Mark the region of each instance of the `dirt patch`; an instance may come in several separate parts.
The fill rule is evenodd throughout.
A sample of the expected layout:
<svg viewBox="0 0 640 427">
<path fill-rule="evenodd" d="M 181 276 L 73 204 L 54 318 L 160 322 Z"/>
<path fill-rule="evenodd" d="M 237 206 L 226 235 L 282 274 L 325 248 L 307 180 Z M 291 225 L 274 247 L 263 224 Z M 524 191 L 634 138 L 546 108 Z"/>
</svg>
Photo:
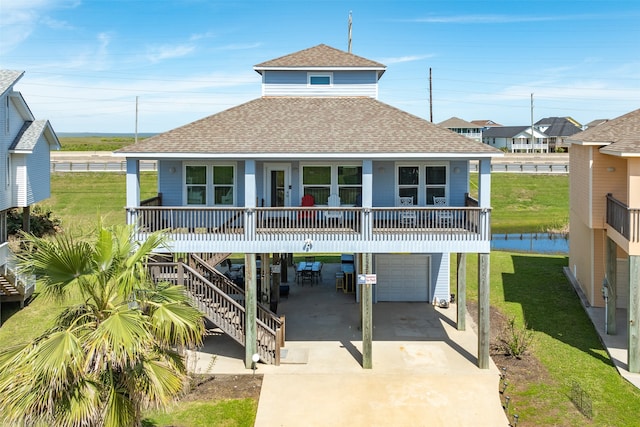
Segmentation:
<svg viewBox="0 0 640 427">
<path fill-rule="evenodd" d="M 260 392 L 263 379 L 263 375 L 255 375 L 251 374 L 243 375 L 222 375 L 218 374 L 198 378 L 189 393 L 180 400 L 185 401 L 190 401 L 238 399 L 250 398 L 259 401 Z"/>
</svg>

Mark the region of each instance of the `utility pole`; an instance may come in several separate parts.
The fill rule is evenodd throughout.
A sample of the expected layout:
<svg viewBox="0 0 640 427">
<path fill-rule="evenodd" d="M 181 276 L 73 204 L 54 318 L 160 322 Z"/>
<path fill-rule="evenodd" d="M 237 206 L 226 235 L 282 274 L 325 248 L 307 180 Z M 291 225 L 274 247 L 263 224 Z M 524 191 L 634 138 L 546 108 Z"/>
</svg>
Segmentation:
<svg viewBox="0 0 640 427">
<path fill-rule="evenodd" d="M 530 107 L 531 119 L 531 125 L 532 145 L 531 147 L 533 151 L 534 149 L 535 140 L 534 129 L 533 125 L 534 123 L 534 111 L 533 113 L 534 107 L 534 102 L 533 98 L 534 94 L 532 92 L 531 95 Z"/>
<path fill-rule="evenodd" d="M 138 96 L 136 96 L 135 113 L 135 143 L 139 142 L 138 141 Z"/>
<path fill-rule="evenodd" d="M 352 13 L 350 10 L 349 14 L 348 23 L 348 52 L 351 53 L 352 51 Z"/>
<path fill-rule="evenodd" d="M 430 117 L 430 121 L 433 122 L 433 112 L 432 93 L 432 69 L 430 66 L 429 71 L 429 101 Z"/>
</svg>

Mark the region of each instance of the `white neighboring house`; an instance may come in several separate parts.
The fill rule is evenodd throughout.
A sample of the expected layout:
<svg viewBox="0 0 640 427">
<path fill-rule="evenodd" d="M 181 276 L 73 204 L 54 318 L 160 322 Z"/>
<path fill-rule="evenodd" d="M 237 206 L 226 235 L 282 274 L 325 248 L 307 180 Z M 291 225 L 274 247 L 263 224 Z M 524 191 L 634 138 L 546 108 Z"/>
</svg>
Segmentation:
<svg viewBox="0 0 640 427">
<path fill-rule="evenodd" d="M 482 142 L 493 147 L 500 149 L 506 149 L 507 152 L 515 153 L 520 152 L 528 153 L 535 152 L 539 152 L 548 153 L 548 136 L 544 133 L 534 128 L 532 139 L 532 133 L 531 126 L 503 126 L 501 127 L 494 127 L 487 129 L 483 132 Z"/>
<path fill-rule="evenodd" d="M 0 70 L 0 220 L 0 301 L 24 301 L 33 291 L 33 284 L 25 284 L 16 274 L 12 264 L 12 258 L 7 241 L 7 212 L 14 208 L 22 208 L 24 217 L 23 222 L 28 228 L 30 206 L 50 197 L 50 151 L 60 149 L 60 142 L 48 120 L 36 120 L 20 92 L 14 90 L 14 86 L 24 76 L 24 71 Z"/>
<path fill-rule="evenodd" d="M 442 122 L 438 123 L 439 126 L 446 128 L 454 132 L 478 142 L 482 142 L 483 130 L 483 126 L 466 121 L 457 117 L 452 117 Z"/>
</svg>

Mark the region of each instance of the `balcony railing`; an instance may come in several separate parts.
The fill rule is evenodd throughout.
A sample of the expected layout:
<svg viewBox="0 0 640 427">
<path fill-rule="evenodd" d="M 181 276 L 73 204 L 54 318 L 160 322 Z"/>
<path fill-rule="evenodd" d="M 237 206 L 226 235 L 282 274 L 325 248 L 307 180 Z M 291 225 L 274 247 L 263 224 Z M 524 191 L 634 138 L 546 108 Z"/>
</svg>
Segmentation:
<svg viewBox="0 0 640 427">
<path fill-rule="evenodd" d="M 607 196 L 606 222 L 609 225 L 629 241 L 635 243 L 640 242 L 640 209 L 632 209 L 620 201 L 614 198 L 610 192 Z"/>
<path fill-rule="evenodd" d="M 250 208 L 228 207 L 221 208 L 205 207 L 171 207 L 143 206 L 127 208 L 127 223 L 135 225 L 139 231 L 139 238 L 143 239 L 147 232 L 165 229 L 172 241 L 237 242 L 269 242 L 311 239 L 325 241 L 345 242 L 416 241 L 490 241 L 490 209 L 470 206 L 438 208 L 428 207 L 375 207 L 371 208 L 353 207 L 270 207 Z"/>
</svg>

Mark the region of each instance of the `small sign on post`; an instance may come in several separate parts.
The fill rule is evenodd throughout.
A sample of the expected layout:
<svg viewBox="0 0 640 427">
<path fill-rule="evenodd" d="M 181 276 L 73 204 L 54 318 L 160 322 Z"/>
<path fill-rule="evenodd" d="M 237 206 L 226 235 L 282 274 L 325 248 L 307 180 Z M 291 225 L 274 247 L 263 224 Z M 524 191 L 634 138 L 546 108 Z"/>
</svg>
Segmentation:
<svg viewBox="0 0 640 427">
<path fill-rule="evenodd" d="M 357 283 L 361 285 L 375 285 L 377 282 L 377 275 L 375 274 L 359 274 L 357 279 Z"/>
</svg>

